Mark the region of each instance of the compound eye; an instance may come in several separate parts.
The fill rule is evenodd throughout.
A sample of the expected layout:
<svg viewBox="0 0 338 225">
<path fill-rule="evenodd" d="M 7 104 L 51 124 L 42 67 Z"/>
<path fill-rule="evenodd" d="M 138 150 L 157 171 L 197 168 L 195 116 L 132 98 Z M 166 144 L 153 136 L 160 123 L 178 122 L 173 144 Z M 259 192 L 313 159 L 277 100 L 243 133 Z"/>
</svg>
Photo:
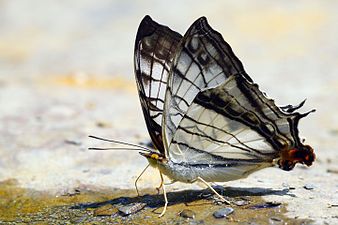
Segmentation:
<svg viewBox="0 0 338 225">
<path fill-rule="evenodd" d="M 307 145 L 305 145 L 304 148 L 303 163 L 307 165 L 308 166 L 312 165 L 312 164 L 316 157 L 313 150 L 311 146 Z"/>
</svg>

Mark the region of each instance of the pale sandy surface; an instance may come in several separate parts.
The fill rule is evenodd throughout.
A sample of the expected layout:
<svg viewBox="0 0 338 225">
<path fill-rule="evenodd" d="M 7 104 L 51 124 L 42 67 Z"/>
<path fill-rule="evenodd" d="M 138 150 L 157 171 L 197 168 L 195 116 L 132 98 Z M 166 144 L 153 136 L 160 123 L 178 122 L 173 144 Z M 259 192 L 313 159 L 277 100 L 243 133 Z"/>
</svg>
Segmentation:
<svg viewBox="0 0 338 225">
<path fill-rule="evenodd" d="M 300 125 L 301 134 L 315 149 L 318 159 L 310 169 L 299 167 L 289 173 L 276 169 L 267 169 L 257 173 L 244 180 L 229 182 L 226 186 L 239 187 L 267 187 L 281 189 L 288 185 L 295 188 L 290 195 L 276 196 L 268 194 L 267 199 L 288 203 L 289 217 L 311 218 L 318 223 L 338 224 L 338 143 L 338 77 L 337 73 L 338 57 L 338 1 L 254 1 L 215 1 L 207 4 L 203 1 L 171 1 L 170 5 L 156 1 L 27 1 L 1 0 L 0 8 L 0 180 L 15 178 L 24 187 L 63 193 L 80 186 L 101 187 L 133 188 L 134 179 L 146 165 L 146 161 L 135 152 L 88 152 L 87 147 L 101 144 L 86 137 L 91 134 L 133 142 L 146 142 L 148 137 L 139 104 L 134 79 L 132 62 L 134 39 L 139 22 L 145 14 L 150 14 L 154 19 L 183 33 L 194 20 L 203 15 L 207 16 L 211 25 L 222 33 L 224 38 L 231 44 L 235 52 L 244 63 L 246 70 L 261 87 L 280 104 L 295 104 L 307 97 L 304 110 L 316 108 L 317 112 L 304 119 Z M 142 187 L 153 187 L 158 184 L 157 171 L 150 171 L 139 181 Z M 302 187 L 307 184 L 315 185 L 313 190 L 306 190 Z M 200 188 L 195 185 L 183 188 Z M 172 185 L 176 189 L 181 185 Z"/>
</svg>

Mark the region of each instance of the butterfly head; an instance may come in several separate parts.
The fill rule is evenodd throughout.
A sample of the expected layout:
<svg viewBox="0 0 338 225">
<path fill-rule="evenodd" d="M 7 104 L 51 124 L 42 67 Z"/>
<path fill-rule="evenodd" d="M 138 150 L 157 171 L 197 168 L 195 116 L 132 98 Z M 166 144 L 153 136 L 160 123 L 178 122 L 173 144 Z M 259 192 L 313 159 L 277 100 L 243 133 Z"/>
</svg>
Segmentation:
<svg viewBox="0 0 338 225">
<path fill-rule="evenodd" d="M 297 163 L 306 164 L 304 165 L 311 166 L 313 162 L 315 159 L 315 155 L 313 150 L 311 146 L 307 145 L 302 145 L 298 147 L 286 150 L 283 150 L 282 153 L 281 157 L 278 162 L 279 167 L 284 170 L 288 171 L 293 169 Z"/>
<path fill-rule="evenodd" d="M 161 164 L 162 163 L 166 162 L 167 161 L 165 157 L 161 154 L 156 152 L 148 152 L 146 153 L 140 152 L 141 155 L 145 157 L 146 157 L 149 162 L 150 165 L 154 167 L 156 167 L 160 161 Z"/>
</svg>

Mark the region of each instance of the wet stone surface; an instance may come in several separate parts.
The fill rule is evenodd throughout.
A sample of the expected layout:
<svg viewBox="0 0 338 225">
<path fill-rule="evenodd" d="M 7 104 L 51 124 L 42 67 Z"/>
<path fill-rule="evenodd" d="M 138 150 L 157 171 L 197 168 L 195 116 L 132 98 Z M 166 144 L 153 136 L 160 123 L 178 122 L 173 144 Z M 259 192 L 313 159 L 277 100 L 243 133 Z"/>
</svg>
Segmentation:
<svg viewBox="0 0 338 225">
<path fill-rule="evenodd" d="M 235 201 L 241 198 L 243 194 L 247 195 L 246 199 L 251 201 L 247 206 L 239 206 L 227 207 L 224 205 L 215 204 L 212 200 L 202 197 L 207 190 L 197 191 L 181 191 L 168 193 L 169 206 L 166 213 L 162 218 L 158 218 L 164 204 L 162 195 L 153 194 L 155 189 L 141 191 L 153 193 L 135 198 L 135 190 L 102 190 L 99 192 L 90 190 L 82 191 L 76 195 L 65 195 L 56 197 L 49 194 L 21 188 L 13 181 L 9 181 L 0 185 L 1 201 L 8 203 L 0 207 L 0 224 L 18 224 L 22 223 L 37 224 L 98 224 L 102 223 L 109 224 L 113 224 L 128 223 L 126 224 L 143 223 L 148 224 L 152 223 L 159 224 L 173 224 L 182 223 L 187 220 L 192 224 L 224 224 L 215 218 L 225 218 L 229 224 L 236 224 L 240 223 L 247 224 L 276 224 L 279 220 L 289 224 L 311 224 L 312 220 L 292 219 L 283 216 L 286 211 L 285 205 L 280 205 L 277 207 L 261 207 L 253 209 L 250 207 L 266 204 L 260 195 L 250 193 L 242 190 L 236 191 L 235 189 L 227 190 L 230 200 Z M 6 193 L 10 193 L 17 196 L 15 201 Z"/>
</svg>

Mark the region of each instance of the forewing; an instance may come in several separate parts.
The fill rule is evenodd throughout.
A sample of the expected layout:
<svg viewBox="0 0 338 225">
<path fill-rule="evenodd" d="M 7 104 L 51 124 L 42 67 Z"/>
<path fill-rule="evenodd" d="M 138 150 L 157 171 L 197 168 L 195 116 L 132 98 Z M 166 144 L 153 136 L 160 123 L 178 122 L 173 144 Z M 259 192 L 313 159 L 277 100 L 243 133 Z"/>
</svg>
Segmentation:
<svg viewBox="0 0 338 225">
<path fill-rule="evenodd" d="M 176 50 L 178 43 L 182 36 L 178 33 L 173 31 L 167 27 L 154 22 L 148 15 L 142 21 L 138 29 L 135 43 L 134 60 L 135 73 L 139 96 L 148 131 L 155 146 L 160 152 L 164 153 L 164 150 L 161 125 L 164 103 L 165 92 L 167 85 L 168 74 L 175 50 Z"/>
<path fill-rule="evenodd" d="M 242 64 L 233 52 L 230 46 L 225 42 L 220 34 L 209 26 L 205 17 L 202 17 L 194 22 L 185 34 L 178 47 L 175 54 L 168 81 L 168 87 L 166 92 L 165 113 L 165 118 L 163 132 L 165 133 L 167 145 L 170 144 L 180 122 L 186 113 L 192 102 L 198 93 L 207 88 L 215 87 L 224 82 L 231 75 L 241 74 L 251 80 L 246 74 Z"/>
</svg>

